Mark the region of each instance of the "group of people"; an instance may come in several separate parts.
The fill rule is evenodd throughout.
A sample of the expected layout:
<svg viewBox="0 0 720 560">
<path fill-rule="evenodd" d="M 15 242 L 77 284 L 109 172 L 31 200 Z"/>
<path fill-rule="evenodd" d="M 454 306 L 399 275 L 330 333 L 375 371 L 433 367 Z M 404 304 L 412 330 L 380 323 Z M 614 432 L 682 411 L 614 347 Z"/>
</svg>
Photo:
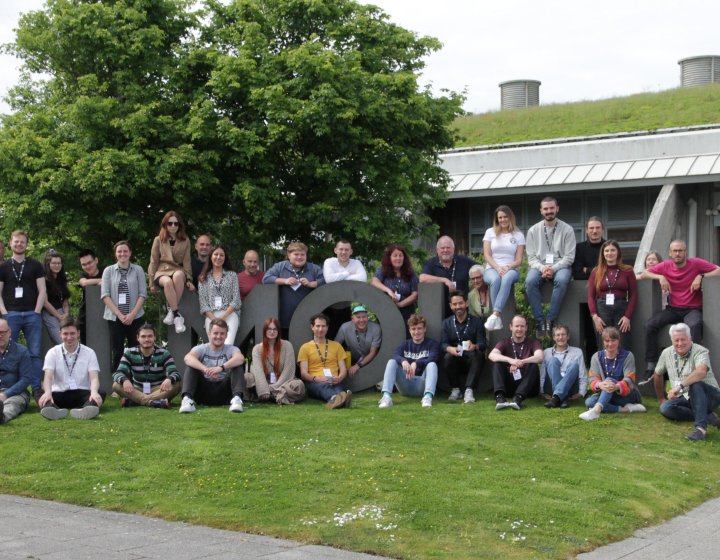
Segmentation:
<svg viewBox="0 0 720 560">
<path fill-rule="evenodd" d="M 619 242 L 604 239 L 602 220 L 591 216 L 586 225 L 587 241 L 576 243 L 573 227 L 560 220 L 557 200 L 548 196 L 540 202 L 541 221 L 522 234 L 511 207 L 499 205 L 483 240 L 484 266 L 456 252 L 452 238 L 440 237 L 434 255 L 416 275 L 408 252 L 399 244 L 388 244 L 370 284 L 388 295 L 405 320 L 409 337 L 386 364 L 379 407 L 391 407 L 394 386 L 402 394 L 421 396 L 422 407 L 431 407 L 441 371 L 446 377 L 451 401 L 473 402 L 486 359 L 491 362 L 496 409 L 522 409 L 524 400 L 541 393 L 548 408 L 564 408 L 590 391 L 581 419 L 594 420 L 603 412 L 644 412 L 636 381 L 636 364 L 629 343 L 632 315 L 637 304 L 637 279 L 658 279 L 668 303 L 646 325 L 646 372 L 652 376 L 663 414 L 678 419 L 694 414 L 693 402 L 706 402 L 704 417 L 697 419 L 693 439 L 703 437 L 708 423 L 720 425 L 713 413 L 717 398 L 712 390 L 689 389 L 699 382 L 717 390 L 705 350 L 698 343 L 702 335 L 702 279 L 720 274 L 719 266 L 688 256 L 684 241 L 672 241 L 668 261 L 649 253 L 644 271 L 637 276 L 623 261 Z M 377 357 L 383 335 L 362 304 L 355 307 L 333 341 L 328 339 L 329 317 L 321 312 L 311 318 L 312 340 L 300 347 L 297 358 L 286 336 L 295 309 L 306 295 L 324 283 L 353 280 L 367 283 L 368 274 L 347 240 L 340 240 L 322 267 L 307 261 L 308 247 L 297 241 L 287 245 L 287 258 L 262 273 L 257 251 L 246 251 L 241 272 L 234 272 L 227 249 L 201 234 L 195 241 L 195 259 L 182 217 L 172 210 L 165 215 L 152 246 L 147 277 L 142 267 L 131 262 L 132 250 L 127 240 L 114 244 L 115 263 L 100 271 L 94 251 L 81 251 L 81 288 L 98 283 L 112 339 L 113 390 L 123 399 L 123 406 L 169 407 L 173 396 L 181 395 L 180 413 L 194 412 L 197 404 L 229 404 L 231 412 L 243 412 L 243 398 L 289 405 L 308 396 L 326 401 L 328 408 L 349 407 L 352 395 L 342 382 Z M 3 353 L 0 401 L 6 409 L 0 420 L 7 420 L 29 403 L 28 385 L 46 418 L 94 418 L 106 396 L 99 390 L 97 357 L 84 343 L 85 291 L 78 321 L 69 316 L 69 293 L 62 255 L 50 250 L 43 264 L 26 256 L 27 233 L 16 230 L 9 241 L 13 256 L 0 264 L 0 349 Z M 169 352 L 156 344 L 156 329 L 145 321 L 143 307 L 148 291 L 163 293 L 168 309 L 163 322 L 180 334 L 187 329 L 179 305 L 185 290 L 197 290 L 208 341 L 193 348 L 184 358 L 185 372 L 181 377 Z M 245 372 L 245 358 L 235 343 L 243 299 L 260 283 L 279 285 L 279 316 L 265 321 L 261 342 L 252 349 L 251 367 Z M 569 345 L 570 329 L 557 321 L 568 285 L 572 278 L 587 281 L 589 311 L 600 349 L 592 358 L 587 372 L 582 350 Z M 528 337 L 529 323 L 521 314 L 512 318 L 509 337 L 488 350 L 485 332 L 503 329 L 502 314 L 527 253 L 529 268 L 524 287 L 535 325 L 535 338 Z M 443 283 L 447 288 L 447 305 L 439 342 L 428 338 L 426 318 L 416 313 L 419 283 Z M 658 356 L 657 332 L 670 323 L 673 346 Z M 56 344 L 41 363 L 40 346 L 42 323 Z M 544 282 L 553 284 L 549 309 L 544 313 L 540 292 Z M 540 339 L 551 336 L 554 345 L 543 350 Z M 16 343 L 19 332 L 24 332 L 28 350 Z M 674 384 L 666 401 L 664 375 Z M 5 365 L 17 374 L 5 376 Z"/>
</svg>

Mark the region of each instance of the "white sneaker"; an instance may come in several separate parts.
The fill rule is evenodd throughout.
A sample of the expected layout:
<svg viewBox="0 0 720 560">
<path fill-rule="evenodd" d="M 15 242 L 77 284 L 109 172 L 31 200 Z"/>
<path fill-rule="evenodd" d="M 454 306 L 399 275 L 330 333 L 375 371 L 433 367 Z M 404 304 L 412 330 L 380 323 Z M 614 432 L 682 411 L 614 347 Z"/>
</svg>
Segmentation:
<svg viewBox="0 0 720 560">
<path fill-rule="evenodd" d="M 183 413 L 192 413 L 196 411 L 196 407 L 194 402 L 194 400 L 187 396 L 182 397 L 181 405 L 178 412 Z"/>
<path fill-rule="evenodd" d="M 379 402 L 379 408 L 388 408 L 392 406 L 393 406 L 393 401 L 391 396 L 389 395 L 383 395 Z"/>
<path fill-rule="evenodd" d="M 164 319 L 163 318 L 163 323 L 167 325 L 172 325 L 174 321 L 174 314 L 172 310 L 168 309 L 168 311 Z"/>
<path fill-rule="evenodd" d="M 491 314 L 488 318 L 484 325 L 487 331 L 493 331 L 502 329 L 503 324 L 502 323 L 501 317 L 494 314 Z"/>
<path fill-rule="evenodd" d="M 232 412 L 243 413 L 243 402 L 240 396 L 236 395 L 232 399 L 230 404 L 229 411 Z"/>
<path fill-rule="evenodd" d="M 464 402 L 465 404 L 474 403 L 475 401 L 473 390 L 471 388 L 467 388 L 465 391 L 464 396 Z"/>
<path fill-rule="evenodd" d="M 432 407 L 432 397 L 426 395 L 425 397 L 424 395 L 421 401 L 421 406 L 424 408 Z"/>
<path fill-rule="evenodd" d="M 646 408 L 642 404 L 638 403 L 632 403 L 634 404 L 630 404 L 624 405 L 628 412 L 632 413 L 635 412 L 646 412 Z"/>
<path fill-rule="evenodd" d="M 184 324 L 184 318 L 181 316 L 176 316 L 173 321 L 174 323 L 176 333 L 179 334 L 185 332 L 186 328 Z"/>
<path fill-rule="evenodd" d="M 591 421 L 600 418 L 601 413 L 596 412 L 594 409 L 590 409 L 585 412 L 580 414 L 579 417 L 580 418 L 587 421 Z"/>
<path fill-rule="evenodd" d="M 455 401 L 459 400 L 461 393 L 459 388 L 453 388 L 448 398 L 449 401 Z"/>
</svg>

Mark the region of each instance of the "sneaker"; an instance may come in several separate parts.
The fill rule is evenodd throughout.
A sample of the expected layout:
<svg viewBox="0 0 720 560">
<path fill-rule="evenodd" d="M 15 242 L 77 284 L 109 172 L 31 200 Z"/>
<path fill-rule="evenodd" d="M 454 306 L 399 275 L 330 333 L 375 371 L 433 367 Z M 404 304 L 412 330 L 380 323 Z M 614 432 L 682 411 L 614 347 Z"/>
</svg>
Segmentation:
<svg viewBox="0 0 720 560">
<path fill-rule="evenodd" d="M 173 321 L 175 328 L 175 332 L 178 334 L 185 332 L 186 328 L 184 324 L 184 318 L 181 316 L 176 316 Z"/>
<path fill-rule="evenodd" d="M 464 403 L 466 404 L 473 403 L 476 401 L 474 396 L 473 389 L 471 388 L 466 388 L 464 395 Z"/>
<path fill-rule="evenodd" d="M 326 409 L 334 409 L 343 407 L 347 396 L 344 391 L 332 396 L 330 400 L 326 404 Z"/>
<path fill-rule="evenodd" d="M 164 319 L 163 318 L 163 323 L 169 326 L 169 325 L 173 325 L 174 319 L 174 314 L 172 310 L 168 309 L 168 311 Z"/>
<path fill-rule="evenodd" d="M 642 404 L 638 403 L 632 403 L 634 404 L 629 404 L 625 405 L 626 410 L 630 413 L 637 412 L 646 412 L 646 408 Z"/>
<path fill-rule="evenodd" d="M 545 325 L 544 321 L 540 321 L 536 326 L 535 333 L 535 338 L 538 340 L 542 340 L 542 339 L 545 335 Z"/>
<path fill-rule="evenodd" d="M 422 397 L 421 402 L 421 406 L 424 408 L 432 407 L 432 397 L 426 395 Z"/>
<path fill-rule="evenodd" d="M 92 419 L 98 416 L 100 410 L 98 406 L 88 404 L 80 408 L 75 408 L 70 411 L 70 416 L 76 419 L 83 420 L 87 420 Z"/>
<path fill-rule="evenodd" d="M 493 314 L 491 314 L 486 321 L 484 325 L 487 331 L 492 331 L 501 330 L 503 326 L 502 320 L 500 316 Z"/>
<path fill-rule="evenodd" d="M 558 408 L 561 406 L 561 401 L 557 395 L 553 395 L 551 399 L 550 400 L 546 402 L 544 406 L 549 409 Z"/>
<path fill-rule="evenodd" d="M 230 404 L 229 411 L 232 412 L 243 413 L 243 402 L 240 396 L 236 394 L 232 399 Z"/>
<path fill-rule="evenodd" d="M 707 418 L 708 424 L 709 424 L 717 428 L 720 428 L 720 417 L 719 419 L 715 412 L 708 414 Z"/>
<path fill-rule="evenodd" d="M 521 410 L 522 406 L 522 401 L 518 399 L 513 399 L 513 401 L 512 402 L 508 402 L 507 405 L 508 407 L 518 411 Z"/>
<path fill-rule="evenodd" d="M 349 408 L 351 407 L 352 399 L 352 393 L 350 390 L 346 390 L 345 393 L 345 399 L 344 406 L 345 408 Z"/>
<path fill-rule="evenodd" d="M 196 411 L 196 407 L 193 399 L 188 396 L 183 396 L 179 410 L 180 413 L 192 413 Z"/>
<path fill-rule="evenodd" d="M 460 397 L 461 393 L 459 388 L 453 388 L 448 398 L 449 401 L 456 401 L 460 399 Z"/>
<path fill-rule="evenodd" d="M 591 421 L 600 418 L 601 413 L 597 412 L 593 409 L 589 409 L 585 412 L 580 414 L 579 417 L 580 418 L 586 421 Z"/>
<path fill-rule="evenodd" d="M 510 403 L 507 402 L 504 396 L 500 395 L 496 395 L 496 403 L 495 410 L 501 410 L 508 407 Z"/>
<path fill-rule="evenodd" d="M 562 409 L 566 409 L 570 407 L 570 402 L 567 398 L 560 403 L 560 408 Z"/>
<path fill-rule="evenodd" d="M 149 407 L 156 408 L 166 409 L 170 408 L 170 403 L 168 399 L 158 399 L 156 400 L 152 400 L 148 405 Z"/>
<path fill-rule="evenodd" d="M 378 407 L 382 409 L 391 407 L 394 404 L 391 396 L 384 394 L 380 400 L 379 399 Z"/>
<path fill-rule="evenodd" d="M 700 441 L 706 438 L 706 432 L 701 429 L 697 426 L 694 431 L 690 433 L 686 436 L 688 440 L 693 441 Z"/>
<path fill-rule="evenodd" d="M 68 410 L 63 408 L 62 409 L 58 407 L 53 403 L 44 406 L 40 411 L 41 415 L 45 418 L 49 420 L 56 420 L 64 418 L 68 415 Z"/>
</svg>

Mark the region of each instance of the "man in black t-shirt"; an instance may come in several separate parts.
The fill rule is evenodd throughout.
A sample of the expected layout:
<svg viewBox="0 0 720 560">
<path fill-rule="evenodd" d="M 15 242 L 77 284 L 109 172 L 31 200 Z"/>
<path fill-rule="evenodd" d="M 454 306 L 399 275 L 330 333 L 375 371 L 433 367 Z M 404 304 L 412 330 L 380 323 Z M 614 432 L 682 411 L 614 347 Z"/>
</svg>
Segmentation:
<svg viewBox="0 0 720 560">
<path fill-rule="evenodd" d="M 95 253 L 92 249 L 84 249 L 78 255 L 82 271 L 79 279 L 78 284 L 82 289 L 82 298 L 79 309 L 78 321 L 80 326 L 80 335 L 82 344 L 86 344 L 86 331 L 85 327 L 86 319 L 86 287 L 94 285 L 100 285 L 102 281 L 102 272 L 98 266 L 98 259 Z"/>
<path fill-rule="evenodd" d="M 25 231 L 17 230 L 11 234 L 10 248 L 13 256 L 0 264 L 0 312 L 10 325 L 13 340 L 17 341 L 20 331 L 23 331 L 31 357 L 33 378 L 31 384 L 33 395 L 37 401 L 42 393 L 42 360 L 41 356 L 42 328 L 41 314 L 46 297 L 46 288 L 43 265 L 36 260 L 26 257 L 28 235 Z"/>
</svg>

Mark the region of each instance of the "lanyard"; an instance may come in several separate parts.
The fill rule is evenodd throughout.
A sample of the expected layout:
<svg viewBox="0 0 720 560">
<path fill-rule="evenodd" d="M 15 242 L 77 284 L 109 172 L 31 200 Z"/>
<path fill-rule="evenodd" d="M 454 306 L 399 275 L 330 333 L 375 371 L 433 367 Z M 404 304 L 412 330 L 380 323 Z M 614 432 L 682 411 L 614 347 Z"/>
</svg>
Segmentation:
<svg viewBox="0 0 720 560">
<path fill-rule="evenodd" d="M 456 260 L 457 259 L 453 258 L 452 267 L 450 273 L 451 273 L 450 278 L 451 282 L 454 282 L 455 273 L 456 265 Z M 444 270 L 448 270 L 448 268 L 443 266 L 441 261 L 440 264 Z"/>
<path fill-rule="evenodd" d="M 325 353 L 324 358 L 320 351 L 319 345 L 314 341 L 313 341 L 316 347 L 317 352 L 323 366 L 325 366 L 326 360 L 327 362 L 328 350 L 328 342 L 326 339 L 325 346 Z"/>
<path fill-rule="evenodd" d="M 557 226 L 552 227 L 552 237 L 551 239 L 548 235 L 548 231 L 547 226 L 543 225 L 544 234 L 547 246 L 550 253 L 554 252 L 553 251 L 554 238 Z"/>
<path fill-rule="evenodd" d="M 76 351 L 74 354 L 74 359 L 71 367 L 68 362 L 67 353 L 63 345 L 62 349 L 63 357 L 66 367 L 69 376 L 72 377 L 73 371 L 78 360 L 81 346 L 79 344 Z"/>
<path fill-rule="evenodd" d="M 619 273 L 619 268 L 615 270 L 615 275 L 613 283 L 611 285 L 610 280 L 608 275 L 608 271 L 606 270 L 605 278 L 607 283 L 608 291 L 611 292 L 616 284 L 618 279 Z"/>
<path fill-rule="evenodd" d="M 511 339 L 511 343 L 513 352 L 515 359 L 520 359 L 523 354 L 524 349 L 525 341 L 521 344 L 519 353 L 517 352 L 514 340 Z"/>
<path fill-rule="evenodd" d="M 222 291 L 222 283 L 224 275 L 224 273 L 222 273 L 219 282 L 215 280 L 214 276 L 211 275 L 212 282 L 216 292 L 218 296 L 220 296 Z"/>
<path fill-rule="evenodd" d="M 291 269 L 297 280 L 300 280 L 304 271 L 304 266 L 301 268 L 299 272 L 295 270 L 295 268 L 291 266 Z"/>
<path fill-rule="evenodd" d="M 361 350 L 363 349 L 363 345 L 361 342 L 360 338 L 360 334 L 364 335 L 363 336 L 363 342 L 367 344 L 367 329 L 365 332 L 361 333 L 356 329 L 355 330 L 355 335 L 358 345 L 358 346 Z M 327 349 L 326 351 L 326 357 L 327 355 Z"/>
<path fill-rule="evenodd" d="M 677 353 L 678 352 L 673 351 L 675 367 L 678 378 L 682 379 L 682 372 L 685 368 L 691 355 L 692 345 L 690 349 L 682 360 L 682 364 L 679 363 L 681 358 Z"/>
<path fill-rule="evenodd" d="M 611 374 L 616 375 L 617 362 L 619 355 L 615 357 L 612 364 L 612 368 L 609 367 L 607 359 L 607 356 L 605 352 L 603 352 L 604 371 L 606 378 Z M 614 376 L 610 378 L 615 379 Z"/>
<path fill-rule="evenodd" d="M 453 317 L 454 328 L 458 342 L 461 343 L 465 335 L 470 322 L 470 316 L 468 315 L 462 331 L 462 335 L 459 333 L 458 328 L 457 318 Z"/>
<path fill-rule="evenodd" d="M 12 270 L 18 285 L 22 284 L 21 283 L 25 265 L 26 261 L 27 260 L 22 261 L 20 270 L 19 275 L 16 271 L 15 266 L 16 262 L 13 257 L 12 262 Z"/>
<path fill-rule="evenodd" d="M 556 354 L 561 354 L 563 355 L 562 360 L 560 363 L 560 371 L 562 372 L 564 368 L 564 364 L 565 360 L 568 356 L 569 350 L 565 350 L 564 352 L 558 352 L 553 348 L 551 349 L 552 357 L 554 358 Z"/>
</svg>

